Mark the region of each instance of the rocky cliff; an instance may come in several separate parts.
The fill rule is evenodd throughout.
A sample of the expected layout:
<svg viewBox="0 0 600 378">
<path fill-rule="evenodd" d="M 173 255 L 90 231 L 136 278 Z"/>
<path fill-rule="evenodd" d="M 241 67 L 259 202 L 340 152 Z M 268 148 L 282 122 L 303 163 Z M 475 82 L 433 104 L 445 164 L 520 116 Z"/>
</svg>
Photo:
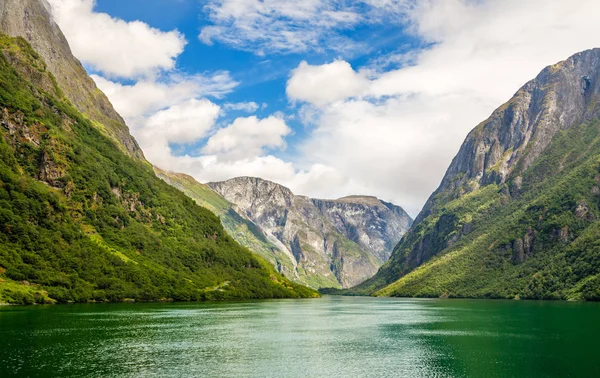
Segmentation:
<svg viewBox="0 0 600 378">
<path fill-rule="evenodd" d="M 599 265 L 596 252 L 590 248 L 598 229 L 599 176 L 598 163 L 600 158 L 598 118 L 600 114 L 600 48 L 579 53 L 560 63 L 547 67 L 533 80 L 524 85 L 509 102 L 503 105 L 469 134 L 447 171 L 440 186 L 431 196 L 412 228 L 395 249 L 392 258 L 372 279 L 355 288 L 353 292 L 386 295 L 448 296 L 520 298 L 597 299 Z"/>
<path fill-rule="evenodd" d="M 511 100 L 496 110 L 490 117 L 475 128 L 467 137 L 447 171 L 440 186 L 427 202 L 417 220 L 421 220 L 429 215 L 439 198 L 449 196 L 453 198 L 490 184 L 503 185 L 514 171 L 522 172 L 528 169 L 551 142 L 554 136 L 560 131 L 597 118 L 599 113 L 598 96 L 600 83 L 597 79 L 600 66 L 598 48 L 577 54 L 564 61 L 546 68 L 533 80 L 524 85 Z M 515 185 L 520 185 L 518 175 L 512 175 L 516 180 Z"/>
<path fill-rule="evenodd" d="M 356 243 L 363 249 L 369 251 L 382 261 L 386 261 L 390 258 L 391 252 L 395 245 L 412 225 L 412 218 L 399 206 L 368 196 L 349 196 L 335 200 L 312 199 L 313 203 L 320 211 L 334 226 L 336 230 L 347 238 Z"/>
<path fill-rule="evenodd" d="M 119 147 L 132 156 L 143 159 L 143 154 L 134 138 L 130 135 L 129 130 L 121 116 L 116 112 L 106 96 L 98 89 L 81 64 L 73 55 L 66 39 L 52 17 L 50 5 L 44 0 L 0 0 L 0 31 L 8 35 L 26 39 L 45 63 L 68 100 L 76 106 L 78 110 L 95 122 L 95 126 L 116 142 Z"/>
<path fill-rule="evenodd" d="M 236 211 L 260 227 L 268 238 L 277 244 L 294 263 L 292 271 L 282 271 L 286 276 L 314 287 L 347 287 L 357 284 L 375 273 L 380 265 L 388 259 L 393 246 L 409 228 L 412 220 L 400 207 L 381 201 L 373 197 L 352 196 L 336 200 L 323 200 L 294 195 L 288 188 L 266 180 L 248 177 L 239 177 L 228 181 L 208 184 L 217 192 L 234 205 Z"/>
</svg>

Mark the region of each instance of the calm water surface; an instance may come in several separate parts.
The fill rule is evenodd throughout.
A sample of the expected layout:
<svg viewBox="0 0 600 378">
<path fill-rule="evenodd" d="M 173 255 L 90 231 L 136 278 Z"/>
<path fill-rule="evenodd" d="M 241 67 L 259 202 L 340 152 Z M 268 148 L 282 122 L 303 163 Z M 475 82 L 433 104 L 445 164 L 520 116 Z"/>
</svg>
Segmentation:
<svg viewBox="0 0 600 378">
<path fill-rule="evenodd" d="M 186 304 L 139 304 L 6 307 L 0 308 L 0 376 L 186 377 L 600 377 L 600 305 L 591 303 L 441 300 L 423 300 L 326 297 L 318 300 L 292 300 Z"/>
</svg>

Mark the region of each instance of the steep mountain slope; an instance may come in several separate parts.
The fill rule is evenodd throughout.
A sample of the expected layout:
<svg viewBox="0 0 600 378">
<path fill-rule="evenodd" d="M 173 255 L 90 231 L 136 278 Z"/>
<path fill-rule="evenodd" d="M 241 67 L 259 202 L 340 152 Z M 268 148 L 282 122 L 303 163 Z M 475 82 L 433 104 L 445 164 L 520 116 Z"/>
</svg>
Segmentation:
<svg viewBox="0 0 600 378">
<path fill-rule="evenodd" d="M 92 121 L 95 126 L 116 142 L 121 149 L 132 156 L 143 159 L 143 154 L 136 141 L 131 136 L 128 129 L 120 115 L 116 112 L 106 96 L 98 89 L 81 64 L 73 55 L 66 39 L 52 17 L 49 4 L 44 0 L 0 0 L 0 31 L 11 36 L 25 38 L 32 46 L 46 64 L 49 72 L 53 74 L 62 92 L 75 107 Z"/>
<path fill-rule="evenodd" d="M 188 175 L 164 171 L 154 167 L 157 176 L 186 194 L 201 206 L 207 208 L 219 217 L 225 229 L 237 242 L 263 257 L 275 267 L 281 273 L 293 279 L 297 263 L 287 252 L 286 248 L 274 237 L 269 238 L 260 227 L 236 210 L 235 206 L 221 196 L 206 184 L 201 184 Z"/>
<path fill-rule="evenodd" d="M 291 297 L 315 296 L 315 292 L 284 279 L 266 262 L 232 240 L 225 232 L 216 216 L 155 176 L 151 166 L 143 160 L 131 158 L 62 96 L 63 92 L 41 58 L 24 39 L 0 34 L 0 249 L 0 302 L 27 303 L 60 301 L 121 300 L 125 298 L 140 300 L 172 299 L 182 300 Z"/>
<path fill-rule="evenodd" d="M 600 225 L 599 221 L 600 182 L 600 48 L 579 53 L 564 61 L 546 68 L 533 80 L 521 88 L 511 100 L 502 106 L 469 134 L 450 166 L 440 186 L 430 198 L 412 228 L 397 246 L 390 261 L 371 279 L 350 291 L 354 293 L 373 293 L 377 295 L 581 299 L 600 299 Z"/>
<path fill-rule="evenodd" d="M 235 204 L 234 210 L 260 227 L 269 240 L 277 243 L 294 262 L 294 271 L 281 270 L 286 276 L 315 288 L 330 287 L 347 287 L 356 284 L 373 275 L 381 264 L 387 260 L 393 245 L 397 242 L 410 226 L 412 219 L 399 207 L 382 202 L 375 198 L 355 196 L 333 201 L 313 199 L 303 196 L 296 196 L 289 189 L 275 183 L 257 178 L 239 177 L 228 181 L 207 184 L 230 202 Z"/>
</svg>

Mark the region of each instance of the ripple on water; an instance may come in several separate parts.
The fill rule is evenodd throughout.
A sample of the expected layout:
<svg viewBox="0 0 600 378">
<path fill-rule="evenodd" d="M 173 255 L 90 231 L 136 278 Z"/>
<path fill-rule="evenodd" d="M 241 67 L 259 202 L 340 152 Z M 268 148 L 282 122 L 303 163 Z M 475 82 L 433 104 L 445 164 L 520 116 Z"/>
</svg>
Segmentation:
<svg viewBox="0 0 600 378">
<path fill-rule="evenodd" d="M 0 312 L 0 376 L 18 375 L 22 376 L 175 377 L 449 377 L 474 376 L 498 377 L 511 376 L 585 376 L 599 368 L 594 355 L 595 342 L 600 338 L 597 321 L 598 306 L 533 305 L 522 303 L 326 297 L 320 300 L 298 301 L 262 301 L 231 303 L 103 305 L 89 306 L 57 306 L 49 309 L 23 308 Z"/>
</svg>

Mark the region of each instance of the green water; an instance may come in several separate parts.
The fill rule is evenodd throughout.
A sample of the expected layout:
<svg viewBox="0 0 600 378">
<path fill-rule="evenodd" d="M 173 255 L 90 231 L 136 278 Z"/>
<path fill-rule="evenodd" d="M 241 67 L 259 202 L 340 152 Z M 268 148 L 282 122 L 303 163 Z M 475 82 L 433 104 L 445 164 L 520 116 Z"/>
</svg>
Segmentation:
<svg viewBox="0 0 600 378">
<path fill-rule="evenodd" d="M 591 303 L 441 300 L 426 300 L 326 297 L 314 300 L 288 300 L 233 303 L 81 305 L 0 308 L 0 377 L 14 376 L 173 377 L 600 377 L 600 305 Z"/>
</svg>

